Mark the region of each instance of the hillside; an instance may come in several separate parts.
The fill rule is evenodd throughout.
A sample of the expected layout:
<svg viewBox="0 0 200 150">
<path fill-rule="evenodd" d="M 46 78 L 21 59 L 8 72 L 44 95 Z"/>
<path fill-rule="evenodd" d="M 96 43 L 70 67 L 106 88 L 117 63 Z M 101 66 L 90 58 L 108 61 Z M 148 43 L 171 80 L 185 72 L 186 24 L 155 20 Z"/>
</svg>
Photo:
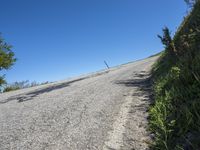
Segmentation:
<svg viewBox="0 0 200 150">
<path fill-rule="evenodd" d="M 196 150 L 200 148 L 200 0 L 194 6 L 191 12 L 184 20 L 173 39 L 171 40 L 168 33 L 167 29 L 164 30 L 164 34 L 161 41 L 165 44 L 166 48 L 159 60 L 155 65 L 153 70 L 154 86 L 154 92 L 155 102 L 150 110 L 150 127 L 151 131 L 155 134 L 155 142 L 153 145 L 153 149 L 165 149 L 169 150 L 180 149 L 194 149 Z"/>
</svg>

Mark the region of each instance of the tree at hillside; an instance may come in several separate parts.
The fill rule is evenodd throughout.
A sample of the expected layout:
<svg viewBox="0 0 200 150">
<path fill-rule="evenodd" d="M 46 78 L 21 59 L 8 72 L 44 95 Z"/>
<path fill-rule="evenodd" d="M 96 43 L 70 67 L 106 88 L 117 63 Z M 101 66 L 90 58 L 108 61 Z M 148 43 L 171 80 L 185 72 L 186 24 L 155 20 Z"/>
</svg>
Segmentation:
<svg viewBox="0 0 200 150">
<path fill-rule="evenodd" d="M 0 71 L 5 70 L 7 70 L 15 63 L 16 59 L 15 57 L 14 59 L 14 54 L 11 49 L 12 47 L 11 45 L 7 44 L 1 36 L 0 37 Z M 4 80 L 5 75 L 2 76 L 1 74 L 0 79 L 0 86 L 3 86 L 1 85 L 6 83 L 5 78 Z"/>
<path fill-rule="evenodd" d="M 173 40 L 171 36 L 171 34 L 168 28 L 166 27 L 164 28 L 163 29 L 163 35 L 162 36 L 158 35 L 158 36 L 161 40 L 161 41 L 165 47 L 165 48 L 168 52 L 169 54 L 173 56 L 176 55 L 176 49 L 174 45 Z"/>
<path fill-rule="evenodd" d="M 188 4 L 186 5 L 192 6 L 199 0 L 183 0 Z"/>
</svg>

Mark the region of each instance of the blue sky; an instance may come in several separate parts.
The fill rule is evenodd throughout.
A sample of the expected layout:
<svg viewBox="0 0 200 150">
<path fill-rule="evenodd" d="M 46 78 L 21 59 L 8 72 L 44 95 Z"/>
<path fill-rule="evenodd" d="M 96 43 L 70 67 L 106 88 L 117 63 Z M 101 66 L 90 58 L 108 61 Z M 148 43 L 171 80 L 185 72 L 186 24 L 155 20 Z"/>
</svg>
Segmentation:
<svg viewBox="0 0 200 150">
<path fill-rule="evenodd" d="M 156 34 L 162 34 L 161 30 L 164 26 L 168 26 L 173 33 L 177 29 L 186 13 L 187 8 L 183 0 L 94 0 L 0 0 L 1 9 L 0 10 L 0 31 L 4 39 L 11 44 L 18 60 L 14 66 L 9 70 L 5 72 L 7 81 L 10 82 L 26 80 L 42 82 L 43 81 L 54 81 L 63 79 L 85 73 L 100 70 L 105 68 L 103 61 L 106 60 L 110 66 L 114 66 L 131 61 L 144 58 L 161 51 L 163 48 Z"/>
</svg>

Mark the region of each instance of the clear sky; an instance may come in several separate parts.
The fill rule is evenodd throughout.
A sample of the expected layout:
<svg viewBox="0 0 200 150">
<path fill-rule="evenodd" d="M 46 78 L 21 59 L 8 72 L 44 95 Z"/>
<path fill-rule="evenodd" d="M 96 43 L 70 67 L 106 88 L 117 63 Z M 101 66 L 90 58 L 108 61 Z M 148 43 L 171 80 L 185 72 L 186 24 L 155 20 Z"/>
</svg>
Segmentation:
<svg viewBox="0 0 200 150">
<path fill-rule="evenodd" d="M 7 81 L 10 82 L 26 80 L 42 82 L 43 81 L 55 81 L 78 75 L 103 69 L 105 68 L 103 61 L 106 60 L 110 66 L 114 66 L 131 61 L 144 58 L 161 51 L 163 48 L 156 34 L 162 34 L 161 30 L 164 26 L 168 26 L 173 33 L 177 29 L 186 13 L 187 8 L 183 0 L 0 0 L 0 31 L 4 39 L 11 44 L 18 60 L 11 70 L 5 72 Z"/>
</svg>

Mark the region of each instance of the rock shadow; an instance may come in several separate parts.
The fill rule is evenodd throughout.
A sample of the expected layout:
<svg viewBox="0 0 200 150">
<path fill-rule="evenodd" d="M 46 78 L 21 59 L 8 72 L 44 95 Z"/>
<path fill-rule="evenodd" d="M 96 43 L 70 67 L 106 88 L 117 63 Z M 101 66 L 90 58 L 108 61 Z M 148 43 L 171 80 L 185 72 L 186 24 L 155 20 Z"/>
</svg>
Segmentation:
<svg viewBox="0 0 200 150">
<path fill-rule="evenodd" d="M 58 84 L 49 86 L 49 87 L 38 89 L 34 91 L 23 94 L 21 94 L 14 96 L 10 97 L 3 101 L 0 101 L 0 104 L 4 104 L 11 101 L 16 100 L 19 102 L 22 102 L 32 100 L 36 97 L 42 94 L 51 92 L 52 91 L 56 90 L 70 86 L 70 84 L 71 84 L 78 81 L 84 80 L 86 78 L 82 78 L 74 80 L 67 82 Z"/>
<path fill-rule="evenodd" d="M 144 100 L 151 100 L 153 99 L 152 84 L 152 76 L 150 74 L 143 71 L 142 71 L 138 73 L 135 73 L 133 79 L 123 80 L 118 80 L 114 83 L 120 85 L 122 85 L 128 87 L 135 87 L 141 92 L 136 92 L 132 95 L 135 96 L 143 96 L 144 98 Z"/>
</svg>

